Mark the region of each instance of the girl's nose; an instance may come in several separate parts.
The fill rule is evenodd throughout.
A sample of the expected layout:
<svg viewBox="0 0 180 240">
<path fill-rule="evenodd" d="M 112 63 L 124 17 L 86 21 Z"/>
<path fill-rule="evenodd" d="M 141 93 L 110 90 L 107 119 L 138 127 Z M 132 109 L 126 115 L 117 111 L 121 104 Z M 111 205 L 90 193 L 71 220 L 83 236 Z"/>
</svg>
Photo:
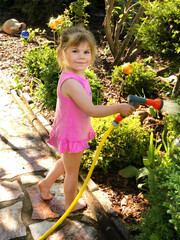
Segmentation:
<svg viewBox="0 0 180 240">
<path fill-rule="evenodd" d="M 80 53 L 79 56 L 80 58 L 84 58 L 84 53 Z"/>
</svg>

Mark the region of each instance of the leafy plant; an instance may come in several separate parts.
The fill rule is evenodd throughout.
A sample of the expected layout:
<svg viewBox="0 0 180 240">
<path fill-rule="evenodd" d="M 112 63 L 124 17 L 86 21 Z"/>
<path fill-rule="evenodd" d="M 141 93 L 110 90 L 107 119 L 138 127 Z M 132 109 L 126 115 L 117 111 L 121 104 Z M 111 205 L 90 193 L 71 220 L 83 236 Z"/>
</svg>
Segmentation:
<svg viewBox="0 0 180 240">
<path fill-rule="evenodd" d="M 40 47 L 32 49 L 28 49 L 25 54 L 25 58 L 24 58 L 28 73 L 34 80 L 35 88 L 34 92 L 35 94 L 35 98 L 45 105 L 48 109 L 53 110 L 55 109 L 57 96 L 57 85 L 59 77 L 58 68 L 58 64 L 56 58 L 56 53 L 55 49 L 52 49 L 48 46 L 42 47 L 44 46 L 40 46 Z"/>
<path fill-rule="evenodd" d="M 86 26 L 87 24 L 88 26 L 89 21 L 87 20 L 89 16 L 85 11 L 85 9 L 89 4 L 90 6 L 90 2 L 87 0 L 77 0 L 75 1 L 70 3 L 69 8 L 69 10 L 72 16 L 71 19 L 75 24 L 76 25 L 81 23 L 82 24 Z"/>
<path fill-rule="evenodd" d="M 155 146 L 154 143 L 154 136 L 153 132 L 151 132 L 150 139 L 149 147 L 147 153 L 147 157 L 144 157 L 143 160 L 144 167 L 137 170 L 136 175 L 136 179 L 138 186 L 138 188 L 142 189 L 147 183 L 146 176 L 148 180 L 148 182 L 154 178 L 154 174 L 153 169 L 156 167 L 161 165 L 161 161 L 162 161 L 161 157 L 158 155 L 160 155 L 160 151 L 162 144 L 160 144 L 157 148 L 157 141 L 155 141 Z M 139 183 L 137 182 L 141 179 L 145 179 L 145 182 L 141 183 Z"/>
<path fill-rule="evenodd" d="M 158 86 L 158 82 L 156 80 L 157 75 L 156 74 L 153 70 L 153 69 L 148 66 L 144 63 L 140 63 L 134 62 L 132 64 L 133 68 L 133 72 L 130 74 L 126 76 L 124 86 L 124 92 L 135 95 L 136 94 L 137 94 L 141 97 L 142 93 L 145 94 L 146 97 L 150 97 L 156 91 L 157 91 Z M 113 70 L 111 75 L 112 81 L 113 84 L 117 84 L 119 86 L 121 85 L 123 73 L 122 70 L 122 66 L 115 66 Z"/>
<path fill-rule="evenodd" d="M 46 31 L 45 29 L 43 30 L 42 30 L 39 28 L 34 29 L 30 28 L 27 29 L 27 30 L 29 34 L 29 37 L 26 39 L 25 39 L 21 36 L 20 38 L 23 44 L 26 45 L 28 41 L 29 42 L 33 42 L 34 41 L 36 36 L 38 35 L 39 39 L 40 37 L 40 36 L 44 35 Z"/>
<path fill-rule="evenodd" d="M 112 171 L 116 171 L 131 164 L 135 166 L 142 167 L 142 157 L 147 150 L 148 146 L 148 135 L 147 131 L 143 130 L 138 116 L 134 117 L 135 116 L 131 116 L 125 119 L 120 123 L 121 124 L 112 131 L 114 132 L 110 134 L 105 142 L 96 165 L 96 170 L 105 172 Z M 93 160 L 94 152 L 98 146 L 101 140 L 104 133 L 106 132 L 115 116 L 110 116 L 105 118 L 93 118 L 92 123 L 93 127 L 96 132 L 96 137 L 90 141 L 90 149 L 86 150 L 83 157 L 82 165 L 81 165 L 83 169 L 89 169 Z"/>
<path fill-rule="evenodd" d="M 21 82 L 20 81 L 19 76 L 16 76 L 14 79 L 14 83 L 16 83 L 12 86 L 11 87 L 15 89 L 19 89 L 22 90 L 23 89 L 23 85 L 25 85 Z"/>
<path fill-rule="evenodd" d="M 137 236 L 136 235 L 136 240 L 152 239 L 167 240 L 180 239 L 180 211 L 179 213 L 180 197 L 179 193 L 180 191 L 180 161 L 176 159 L 172 158 L 171 161 L 173 164 L 162 167 L 158 167 L 154 169 L 154 180 L 150 179 L 148 182 L 149 186 L 149 191 L 146 196 L 151 206 L 147 211 L 147 212 L 142 215 L 142 220 L 139 225 L 134 227 L 142 232 Z"/>
</svg>

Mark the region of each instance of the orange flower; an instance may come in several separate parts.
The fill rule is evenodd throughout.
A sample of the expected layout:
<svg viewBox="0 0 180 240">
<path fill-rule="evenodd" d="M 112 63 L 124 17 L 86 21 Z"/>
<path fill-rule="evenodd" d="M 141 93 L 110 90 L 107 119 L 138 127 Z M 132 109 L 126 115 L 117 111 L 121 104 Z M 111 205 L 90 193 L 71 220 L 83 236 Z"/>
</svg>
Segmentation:
<svg viewBox="0 0 180 240">
<path fill-rule="evenodd" d="M 59 25 L 58 21 L 55 19 L 51 19 L 49 23 L 50 28 L 53 29 L 57 29 Z"/>
<path fill-rule="evenodd" d="M 59 16 L 56 20 L 58 21 L 58 23 L 63 25 L 64 23 L 64 17 L 63 16 Z"/>
<path fill-rule="evenodd" d="M 127 63 L 123 65 L 122 69 L 123 73 L 127 74 L 131 74 L 133 70 L 133 66 L 129 63 Z"/>
</svg>

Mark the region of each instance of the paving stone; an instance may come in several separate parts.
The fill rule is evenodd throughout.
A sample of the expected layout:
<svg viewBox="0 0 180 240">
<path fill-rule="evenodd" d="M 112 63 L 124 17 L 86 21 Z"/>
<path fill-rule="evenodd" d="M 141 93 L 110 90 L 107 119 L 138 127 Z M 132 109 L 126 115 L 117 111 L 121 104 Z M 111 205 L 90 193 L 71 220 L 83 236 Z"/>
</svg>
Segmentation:
<svg viewBox="0 0 180 240">
<path fill-rule="evenodd" d="M 38 223 L 30 224 L 29 226 L 33 239 L 36 240 L 38 239 L 45 233 L 56 223 L 55 221 L 51 222 L 50 222 L 46 220 Z"/>
<path fill-rule="evenodd" d="M 1 183 L 0 181 L 0 202 L 5 201 L 16 199 L 19 197 L 23 197 L 24 195 L 24 193 L 23 193 L 21 188 L 18 182 L 16 181 L 10 182 L 6 181 L 2 181 Z"/>
<path fill-rule="evenodd" d="M 38 133 L 34 131 L 34 132 L 32 131 L 33 129 L 31 125 L 30 124 L 26 125 L 28 124 L 23 124 L 22 122 L 22 118 L 20 118 L 19 121 L 10 120 L 6 119 L 2 119 L 0 120 L 0 124 L 1 128 L 2 128 L 7 132 L 9 136 L 15 136 L 13 137 L 22 136 L 25 135 L 23 134 L 30 135 L 38 137 L 39 135 Z"/>
<path fill-rule="evenodd" d="M 39 181 L 43 179 L 43 177 L 38 175 L 24 175 L 20 177 L 22 185 L 23 184 L 29 184 L 38 183 Z"/>
<path fill-rule="evenodd" d="M 23 174 L 35 171 L 43 170 L 48 169 L 52 167 L 55 161 L 55 159 L 47 154 L 47 151 L 44 149 L 35 149 L 31 148 L 33 149 L 24 149 L 16 151 L 8 150 L 9 149 L 0 151 L 0 169 L 1 169 L 0 173 L 0 177 L 1 179 L 6 178 L 11 178 L 20 174 Z"/>
<path fill-rule="evenodd" d="M 2 240 L 6 240 L 13 239 L 18 237 L 22 237 L 26 236 L 26 228 L 21 219 L 21 214 L 22 206 L 23 206 L 22 202 L 18 202 L 18 203 L 2 209 L 0 209 L 0 239 Z"/>
<path fill-rule="evenodd" d="M 94 227 L 86 225 L 77 221 L 70 221 L 69 219 L 68 224 L 67 224 L 60 230 L 56 232 L 51 233 L 46 239 L 49 240 L 65 240 L 63 239 L 70 240 L 97 240 L 98 238 L 97 233 L 97 229 L 94 228 Z M 45 220 L 45 221 L 38 223 L 32 224 L 28 227 L 30 228 L 33 239 L 37 239 L 41 237 L 44 234 L 52 227 L 53 227 L 56 222 L 49 222 Z"/>
<path fill-rule="evenodd" d="M 41 148 L 43 147 L 45 143 L 42 142 L 39 137 L 33 136 L 32 134 L 30 135 L 25 133 L 23 136 L 17 137 L 8 137 L 7 140 L 8 138 L 7 142 L 5 138 L 6 144 L 6 146 L 4 148 L 20 149 L 27 148 L 25 149 L 30 148 L 41 147 Z"/>
<path fill-rule="evenodd" d="M 51 189 L 51 192 L 56 196 L 57 200 L 58 200 L 62 203 L 64 204 L 65 202 L 64 194 L 63 183 L 54 183 Z"/>
<path fill-rule="evenodd" d="M 57 200 L 57 198 L 53 196 L 52 200 L 48 201 L 46 201 L 42 200 L 41 195 L 39 189 L 37 185 L 32 185 L 34 186 L 29 187 L 26 189 L 30 197 L 31 203 L 33 208 L 32 219 L 43 219 L 52 218 L 56 218 L 64 214 L 64 204 Z"/>
<path fill-rule="evenodd" d="M 51 235 L 46 239 L 49 240 L 65 240 L 63 239 L 70 240 L 94 240 L 98 239 L 97 236 L 97 230 L 94 228 L 90 226 L 86 226 L 85 224 L 75 221 L 72 221 L 66 225 L 59 231 Z"/>
</svg>

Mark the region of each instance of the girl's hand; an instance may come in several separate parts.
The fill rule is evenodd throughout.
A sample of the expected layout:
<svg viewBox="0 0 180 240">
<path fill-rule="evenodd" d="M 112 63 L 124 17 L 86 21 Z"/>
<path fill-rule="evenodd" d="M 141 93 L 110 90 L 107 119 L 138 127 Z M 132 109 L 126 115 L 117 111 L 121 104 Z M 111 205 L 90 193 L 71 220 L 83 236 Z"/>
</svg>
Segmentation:
<svg viewBox="0 0 180 240">
<path fill-rule="evenodd" d="M 129 104 L 125 103 L 121 103 L 119 106 L 119 112 L 122 116 L 126 117 L 131 115 L 133 112 L 134 111 L 136 110 L 134 107 Z"/>
</svg>

